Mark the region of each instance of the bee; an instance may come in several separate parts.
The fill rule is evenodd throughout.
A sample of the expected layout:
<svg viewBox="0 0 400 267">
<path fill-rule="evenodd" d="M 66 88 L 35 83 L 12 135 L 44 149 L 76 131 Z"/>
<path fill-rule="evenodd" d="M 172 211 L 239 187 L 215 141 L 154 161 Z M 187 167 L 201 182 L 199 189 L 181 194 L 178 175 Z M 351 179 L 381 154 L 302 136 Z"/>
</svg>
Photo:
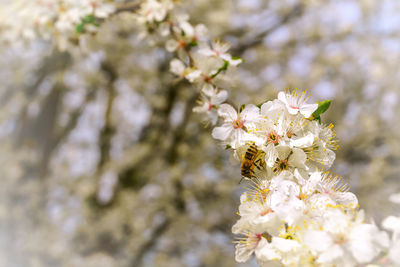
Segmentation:
<svg viewBox="0 0 400 267">
<path fill-rule="evenodd" d="M 256 173 L 256 169 L 261 170 L 265 168 L 265 158 L 264 160 L 265 152 L 263 151 L 258 149 L 256 145 L 254 143 L 250 144 L 242 158 L 241 165 L 241 174 L 243 178 L 241 179 L 246 178 L 251 179 L 257 177 Z"/>
</svg>

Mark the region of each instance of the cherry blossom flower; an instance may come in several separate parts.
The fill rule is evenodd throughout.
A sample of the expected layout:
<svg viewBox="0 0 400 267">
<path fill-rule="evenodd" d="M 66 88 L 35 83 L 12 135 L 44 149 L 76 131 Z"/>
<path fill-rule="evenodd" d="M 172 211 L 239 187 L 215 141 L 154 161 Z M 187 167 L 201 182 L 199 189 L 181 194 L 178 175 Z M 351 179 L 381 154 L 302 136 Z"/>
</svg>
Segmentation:
<svg viewBox="0 0 400 267">
<path fill-rule="evenodd" d="M 305 91 L 301 93 L 300 94 L 295 91 L 294 90 L 291 94 L 283 92 L 278 93 L 278 98 L 281 102 L 285 104 L 289 113 L 293 115 L 300 113 L 306 117 L 307 118 L 311 116 L 314 111 L 318 108 L 318 104 L 308 104 L 306 103 L 307 99 Z"/>
<path fill-rule="evenodd" d="M 213 126 L 214 125 L 216 124 L 218 117 L 218 113 L 216 108 L 226 100 L 228 96 L 228 94 L 226 90 L 219 90 L 213 86 L 209 84 L 205 84 L 201 90 L 202 94 L 201 100 L 198 101 L 199 105 L 193 109 L 194 112 L 206 114 L 208 121 L 209 119 Z"/>
<path fill-rule="evenodd" d="M 259 113 L 259 108 L 253 105 L 246 105 L 242 112 L 237 113 L 233 107 L 228 104 L 221 104 L 218 110 L 218 114 L 224 119 L 224 123 L 220 126 L 213 129 L 212 134 L 213 137 L 220 140 L 225 141 L 234 148 L 238 146 L 244 144 L 243 139 L 248 127 L 258 119 Z"/>
</svg>

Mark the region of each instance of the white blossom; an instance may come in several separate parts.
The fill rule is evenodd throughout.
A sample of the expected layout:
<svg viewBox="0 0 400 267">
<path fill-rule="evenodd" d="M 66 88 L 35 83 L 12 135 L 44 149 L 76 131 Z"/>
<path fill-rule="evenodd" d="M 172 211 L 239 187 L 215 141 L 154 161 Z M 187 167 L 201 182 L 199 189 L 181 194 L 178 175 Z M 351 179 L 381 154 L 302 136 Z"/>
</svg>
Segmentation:
<svg viewBox="0 0 400 267">
<path fill-rule="evenodd" d="M 306 102 L 307 98 L 305 92 L 299 93 L 298 93 L 294 90 L 292 94 L 281 92 L 278 95 L 278 99 L 283 102 L 286 106 L 289 113 L 294 115 L 298 113 L 300 113 L 306 117 L 306 118 L 310 117 L 313 112 L 318 108 L 318 104 L 307 104 Z"/>
</svg>

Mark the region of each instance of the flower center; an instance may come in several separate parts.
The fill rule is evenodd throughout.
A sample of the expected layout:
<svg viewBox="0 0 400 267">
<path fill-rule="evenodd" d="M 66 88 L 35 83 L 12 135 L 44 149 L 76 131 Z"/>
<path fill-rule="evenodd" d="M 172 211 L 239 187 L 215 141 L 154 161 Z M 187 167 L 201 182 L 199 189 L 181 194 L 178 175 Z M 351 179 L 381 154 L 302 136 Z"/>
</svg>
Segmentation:
<svg viewBox="0 0 400 267">
<path fill-rule="evenodd" d="M 256 234 L 255 235 L 257 242 L 259 242 L 261 240 L 262 236 L 262 235 L 258 233 Z"/>
<path fill-rule="evenodd" d="M 280 160 L 278 159 L 275 164 L 275 168 L 272 170 L 276 173 L 281 172 L 281 171 L 289 169 L 289 164 L 287 159 Z"/>
<path fill-rule="evenodd" d="M 209 83 L 212 81 L 212 77 L 207 75 L 203 75 L 203 78 L 204 82 Z"/>
<path fill-rule="evenodd" d="M 298 195 L 297 194 L 297 198 L 301 200 L 305 199 L 309 196 L 305 195 L 307 194 L 301 193 Z"/>
<path fill-rule="evenodd" d="M 210 110 L 214 107 L 213 106 L 210 102 L 208 105 L 208 111 L 212 111 Z"/>
<path fill-rule="evenodd" d="M 292 130 L 288 130 L 286 133 L 287 137 L 290 138 L 293 136 L 293 131 Z"/>
<path fill-rule="evenodd" d="M 232 122 L 234 123 L 232 123 L 234 128 L 237 129 L 239 129 L 243 127 L 244 125 L 244 121 L 239 118 L 236 120 Z"/>
<path fill-rule="evenodd" d="M 346 237 L 343 235 L 341 234 L 337 236 L 334 238 L 334 243 L 340 245 L 346 243 L 347 241 Z"/>
<path fill-rule="evenodd" d="M 270 208 L 264 211 L 259 215 L 264 216 L 274 211 Z"/>
<path fill-rule="evenodd" d="M 275 132 L 277 131 L 274 131 L 270 132 L 267 136 L 267 143 L 279 144 L 278 143 L 279 141 L 279 137 L 277 133 Z"/>
<path fill-rule="evenodd" d="M 183 50 L 187 45 L 187 43 L 182 39 L 181 38 L 178 42 L 178 47 L 182 48 Z"/>
</svg>

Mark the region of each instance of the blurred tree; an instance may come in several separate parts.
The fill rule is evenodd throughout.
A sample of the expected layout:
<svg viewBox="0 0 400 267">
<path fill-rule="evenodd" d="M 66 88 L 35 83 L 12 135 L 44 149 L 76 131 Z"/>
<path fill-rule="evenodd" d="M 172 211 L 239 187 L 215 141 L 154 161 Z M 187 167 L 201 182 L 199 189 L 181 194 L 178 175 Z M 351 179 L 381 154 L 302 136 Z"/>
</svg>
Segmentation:
<svg viewBox="0 0 400 267">
<path fill-rule="evenodd" d="M 156 36 L 141 37 L 143 29 L 134 18 L 140 1 L 116 1 L 117 7 L 110 17 L 101 21 L 96 33 L 86 32 L 72 42 L 62 53 L 50 39 L 8 43 L 1 46 L 0 75 L 2 81 L 0 122 L 2 186 L 0 208 L 1 243 L 0 266 L 234 266 L 231 227 L 236 219 L 235 213 L 241 189 L 237 184 L 240 179 L 239 167 L 229 162 L 228 155 L 210 137 L 210 127 L 203 127 L 200 117 L 192 113 L 199 92 L 184 80 L 177 81 L 168 70 L 172 54 L 165 51 L 165 40 Z M 347 178 L 363 207 L 378 221 L 396 208 L 388 206 L 387 195 L 400 190 L 398 179 L 400 156 L 398 120 L 400 46 L 398 25 L 400 3 L 393 0 L 379 2 L 366 0 L 327 1 L 297 0 L 291 1 L 231 0 L 213 1 L 183 1 L 177 8 L 189 14 L 192 22 L 206 24 L 212 37 L 230 41 L 232 54 L 246 60 L 235 73 L 227 73 L 231 79 L 224 87 L 230 90 L 230 100 L 238 106 L 243 103 L 260 103 L 275 96 L 277 91 L 286 88 L 308 88 L 314 100 L 330 98 L 334 101 L 324 120 L 336 122 L 341 147 L 333 171 Z M 1 6 L 4 13 L 10 3 Z"/>
</svg>

